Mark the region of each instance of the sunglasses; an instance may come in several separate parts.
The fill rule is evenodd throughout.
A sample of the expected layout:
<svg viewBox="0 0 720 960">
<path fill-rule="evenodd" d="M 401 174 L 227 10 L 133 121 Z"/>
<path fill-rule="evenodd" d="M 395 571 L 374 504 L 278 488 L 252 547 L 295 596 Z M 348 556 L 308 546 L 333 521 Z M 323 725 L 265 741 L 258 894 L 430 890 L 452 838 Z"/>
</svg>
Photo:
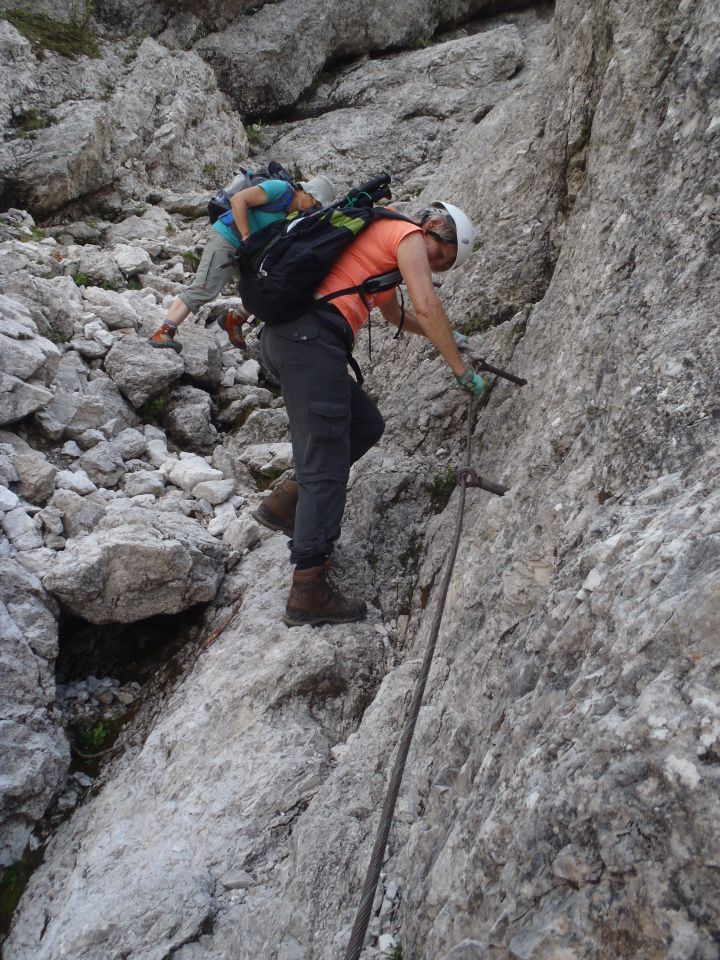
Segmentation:
<svg viewBox="0 0 720 960">
<path fill-rule="evenodd" d="M 448 245 L 457 247 L 457 240 L 450 240 L 440 235 L 436 232 L 431 230 L 426 230 L 427 235 L 429 235 L 439 242 Z"/>
</svg>

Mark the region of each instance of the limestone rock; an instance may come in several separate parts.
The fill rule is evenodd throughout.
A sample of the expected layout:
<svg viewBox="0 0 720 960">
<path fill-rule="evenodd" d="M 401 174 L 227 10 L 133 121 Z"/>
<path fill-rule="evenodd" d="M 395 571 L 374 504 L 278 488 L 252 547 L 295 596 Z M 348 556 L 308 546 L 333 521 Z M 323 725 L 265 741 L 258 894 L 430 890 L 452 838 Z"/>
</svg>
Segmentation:
<svg viewBox="0 0 720 960">
<path fill-rule="evenodd" d="M 194 48 L 214 67 L 222 89 L 231 91 L 237 107 L 244 113 L 252 115 L 275 111 L 294 104 L 300 94 L 310 87 L 326 62 L 351 55 L 361 56 L 373 51 L 406 47 L 430 37 L 441 24 L 450 24 L 490 6 L 489 0 L 455 0 L 451 3 L 438 5 L 429 0 L 401 2 L 392 9 L 379 10 L 374 0 L 365 0 L 349 8 L 340 0 L 284 0 L 280 5 L 264 5 L 250 16 L 240 18 L 220 32 L 214 33 L 204 30 Z M 305 25 L 305 43 L 291 64 L 283 53 L 294 40 L 295 32 L 300 21 Z M 243 50 L 243 70 L 234 52 L 240 45 Z"/>
<path fill-rule="evenodd" d="M 89 278 L 102 284 L 113 285 L 119 285 L 122 281 L 123 275 L 117 264 L 114 254 L 92 245 L 88 244 L 82 246 L 77 268 L 77 272 Z"/>
<path fill-rule="evenodd" d="M 0 373 L 0 425 L 10 424 L 20 420 L 37 410 L 47 405 L 52 396 L 49 390 L 39 384 L 31 383 L 26 383 L 15 377 Z"/>
<path fill-rule="evenodd" d="M 224 575 L 224 559 L 229 551 L 195 521 L 178 515 L 145 509 L 129 508 L 107 515 L 92 533 L 70 541 L 51 572 L 44 579 L 45 588 L 76 614 L 94 623 L 128 623 L 161 613 L 176 613 L 194 604 L 212 599 Z"/>
<path fill-rule="evenodd" d="M 192 491 L 198 484 L 210 481 L 219 481 L 223 479 L 222 471 L 210 466 L 203 458 L 195 454 L 183 453 L 178 460 L 168 461 L 166 470 L 168 478 L 172 483 L 188 492 Z"/>
<path fill-rule="evenodd" d="M 62 357 L 52 386 L 55 392 L 50 401 L 35 416 L 35 420 L 43 433 L 53 440 L 59 440 L 65 436 L 78 437 L 90 429 L 95 429 L 112 420 L 125 427 L 134 426 L 140 421 L 133 408 L 123 397 L 113 381 L 101 371 L 95 371 L 93 379 L 89 381 L 87 368 L 77 354 L 69 352 Z"/>
<path fill-rule="evenodd" d="M 0 698 L 3 704 L 3 722 L 0 726 L 0 739 L 3 757 L 3 776 L 0 782 L 0 865 L 4 868 L 18 861 L 23 854 L 32 828 L 44 812 L 52 796 L 60 787 L 70 759 L 68 745 L 62 728 L 49 716 L 49 709 L 54 698 L 53 660 L 57 653 L 57 628 L 54 605 L 37 579 L 12 560 L 0 559 L 0 631 L 3 641 L 0 651 Z"/>
<path fill-rule="evenodd" d="M 142 470 L 126 475 L 124 486 L 124 492 L 129 497 L 145 494 L 151 494 L 155 497 L 162 496 L 165 488 L 165 475 L 160 471 Z"/>
<path fill-rule="evenodd" d="M 123 458 L 119 450 L 111 443 L 107 441 L 101 441 L 82 454 L 78 461 L 78 468 L 82 471 L 97 485 L 109 488 L 116 487 L 126 472 Z"/>
<path fill-rule="evenodd" d="M 21 304 L 6 296 L 0 294 L 0 373 L 24 380 L 36 379 L 46 383 L 51 379 L 60 357 L 60 352 L 55 344 L 38 334 L 37 327 L 27 311 Z"/>
<path fill-rule="evenodd" d="M 26 500 L 32 503 L 45 504 L 54 492 L 57 468 L 49 462 L 46 456 L 33 448 L 19 437 L 6 431 L 0 431 L 0 444 L 8 444 L 13 450 L 11 457 L 16 473 L 17 492 Z"/>
<path fill-rule="evenodd" d="M 292 448 L 289 441 L 252 444 L 237 450 L 237 455 L 240 461 L 244 463 L 251 469 L 269 476 L 278 475 L 292 465 Z"/>
<path fill-rule="evenodd" d="M 429 48 L 342 67 L 338 92 L 351 90 L 366 103 L 359 118 L 338 102 L 334 117 L 306 116 L 293 127 L 297 155 L 356 167 L 399 156 L 412 206 L 444 196 L 466 207 L 477 223 L 477 249 L 464 267 L 443 278 L 442 297 L 453 320 L 470 336 L 468 360 L 484 357 L 528 378 L 522 390 L 499 380 L 478 409 L 457 390 L 447 366 L 423 337 L 393 339 L 381 321 L 375 324 L 366 386 L 387 422 L 383 440 L 352 467 L 342 537 L 333 564 L 343 588 L 371 599 L 366 623 L 287 629 L 281 621 L 291 575 L 285 538 L 269 535 L 225 577 L 184 672 L 128 731 L 128 749 L 66 822 L 34 872 L 5 946 L 11 960 L 60 960 L 64 956 L 332 960 L 344 954 L 399 732 L 441 597 L 460 502 L 465 504 L 458 557 L 377 892 L 367 957 L 394 938 L 416 960 L 540 959 L 585 956 L 709 960 L 718 956 L 717 3 L 653 1 L 651 4 L 560 3 L 531 11 L 507 10 L 490 23 L 466 24 L 486 35 L 474 50 L 510 50 L 488 87 L 467 84 L 464 96 L 451 83 L 443 93 L 416 75 L 394 78 L 391 65 L 442 63 L 443 50 Z M 366 52 L 381 42 L 422 39 L 428 18 L 477 12 L 457 5 L 267 4 L 249 17 L 211 5 L 183 18 L 148 7 L 176 44 L 205 42 L 226 82 L 246 65 L 236 54 L 267 47 L 257 97 L 294 96 L 318 70 L 316 49 L 289 59 L 280 41 L 316 12 L 305 41 L 342 56 L 344 37 L 354 29 Z M 214 509 L 190 495 L 199 483 L 227 476 L 227 458 L 168 453 L 163 436 L 149 430 L 147 458 L 169 477 L 158 505 L 133 530 L 124 570 L 136 565 L 154 514 L 184 523 L 183 513 L 202 515 L 206 536 L 225 534 L 243 507 L 239 493 Z M 500 499 L 476 488 L 457 491 L 453 477 L 471 439 L 470 462 L 511 489 Z M 401 94 L 387 107 L 387 126 L 368 123 L 386 89 L 405 90 L 416 108 L 418 81 L 434 114 L 407 115 L 400 131 L 393 111 L 403 111 Z M 14 270 L 52 270 L 40 251 L 12 251 Z M 280 452 L 272 439 L 245 456 L 256 472 Z M 93 553 L 80 545 L 116 531 L 100 529 L 63 552 L 79 560 Z M 40 568 L 54 552 L 43 547 L 21 551 L 22 561 Z M 114 524 L 134 509 L 115 497 L 109 510 Z M 242 457 L 251 431 L 223 441 Z M 86 575 L 89 589 L 113 581 L 96 570 Z M 221 403 L 242 402 L 246 393 L 225 387 Z M 162 308 L 133 302 L 144 323 Z M 515 27 L 523 46 L 521 64 L 506 27 Z M 330 104 L 333 81 L 323 76 L 321 96 Z M 122 183 L 133 189 L 140 174 L 128 167 Z M 463 88 L 457 62 L 448 73 Z M 127 13 L 138 0 L 115 0 Z M 327 137 L 310 140 L 324 120 Z"/>
<path fill-rule="evenodd" d="M 194 387 L 183 386 L 175 389 L 164 413 L 164 424 L 171 437 L 182 447 L 201 452 L 211 449 L 218 434 L 212 422 L 212 402 L 210 396 L 204 391 Z"/>
<path fill-rule="evenodd" d="M 113 256 L 118 267 L 126 277 L 131 277 L 139 273 L 146 272 L 152 268 L 152 262 L 146 250 L 141 247 L 128 244 L 119 243 L 112 249 Z"/>
<path fill-rule="evenodd" d="M 161 393 L 183 373 L 184 365 L 181 357 L 172 350 L 158 350 L 151 347 L 147 341 L 132 335 L 128 335 L 118 341 L 106 357 L 105 364 L 106 370 L 122 392 L 137 409 L 147 400 Z"/>
<path fill-rule="evenodd" d="M 225 529 L 222 536 L 223 541 L 231 546 L 234 550 L 241 551 L 247 550 L 256 544 L 260 538 L 260 528 L 257 522 L 250 517 L 247 513 L 242 516 L 231 520 Z"/>
<path fill-rule="evenodd" d="M 60 488 L 54 493 L 51 503 L 62 515 L 64 535 L 69 539 L 78 537 L 82 534 L 91 532 L 95 529 L 105 513 L 106 505 L 93 498 L 92 492 L 87 496 L 66 488 Z"/>
<path fill-rule="evenodd" d="M 211 505 L 216 506 L 228 500 L 235 490 L 236 483 L 233 477 L 228 479 L 201 482 L 193 488 L 192 493 L 196 498 L 207 500 Z"/>
<path fill-rule="evenodd" d="M 179 334 L 183 347 L 182 355 L 185 366 L 185 373 L 191 380 L 200 385 L 212 388 L 218 385 L 222 372 L 221 352 L 213 329 L 206 328 L 187 321 L 182 327 Z"/>
</svg>

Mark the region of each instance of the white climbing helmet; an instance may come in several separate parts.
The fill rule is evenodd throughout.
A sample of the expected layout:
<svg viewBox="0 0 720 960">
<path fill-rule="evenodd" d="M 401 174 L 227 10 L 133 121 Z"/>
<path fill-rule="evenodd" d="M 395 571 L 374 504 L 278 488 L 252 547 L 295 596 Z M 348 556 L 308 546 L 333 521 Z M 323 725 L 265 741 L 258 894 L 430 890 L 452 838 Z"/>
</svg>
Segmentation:
<svg viewBox="0 0 720 960">
<path fill-rule="evenodd" d="M 454 222 L 457 238 L 458 251 L 454 262 L 450 268 L 453 269 L 463 264 L 473 251 L 475 232 L 473 225 L 465 213 L 453 204 L 443 201 L 432 201 L 430 207 L 443 208 L 450 216 Z"/>
</svg>

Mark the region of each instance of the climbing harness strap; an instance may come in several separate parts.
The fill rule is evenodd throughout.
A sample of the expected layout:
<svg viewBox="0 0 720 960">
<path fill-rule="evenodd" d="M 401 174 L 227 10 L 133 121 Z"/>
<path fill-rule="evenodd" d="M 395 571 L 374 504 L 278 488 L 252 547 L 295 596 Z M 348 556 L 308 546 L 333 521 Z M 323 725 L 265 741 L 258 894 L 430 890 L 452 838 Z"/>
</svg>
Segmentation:
<svg viewBox="0 0 720 960">
<path fill-rule="evenodd" d="M 501 497 L 508 488 L 482 479 L 470 465 L 473 424 L 473 397 L 469 397 L 468 424 L 466 446 L 466 464 L 457 472 L 457 480 L 460 491 L 454 537 L 443 580 L 438 603 L 420 673 L 417 679 L 407 720 L 400 739 L 395 760 L 383 805 L 380 822 L 366 875 L 360 902 L 344 960 L 358 960 L 362 951 L 380 873 L 402 779 L 434 654 L 461 535 L 465 501 L 466 486 L 478 486 Z M 517 382 L 521 379 L 497 368 L 492 368 L 494 373 Z"/>
</svg>

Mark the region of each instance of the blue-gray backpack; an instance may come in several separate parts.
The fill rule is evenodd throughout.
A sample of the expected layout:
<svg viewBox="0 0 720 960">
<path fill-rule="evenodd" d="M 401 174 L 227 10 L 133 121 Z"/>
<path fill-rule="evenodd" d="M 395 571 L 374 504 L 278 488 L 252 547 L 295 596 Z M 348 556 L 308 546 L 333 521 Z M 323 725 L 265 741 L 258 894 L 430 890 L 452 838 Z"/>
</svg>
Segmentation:
<svg viewBox="0 0 720 960">
<path fill-rule="evenodd" d="M 286 210 L 292 200 L 292 196 L 297 188 L 289 173 L 276 161 L 270 161 L 265 171 L 256 172 L 240 167 L 233 181 L 218 192 L 208 203 L 208 216 L 211 224 L 231 211 L 231 197 L 237 193 L 252 186 L 260 185 L 268 179 L 285 181 L 288 185 L 288 193 L 280 199 L 255 208 L 267 212 L 280 212 Z"/>
</svg>

